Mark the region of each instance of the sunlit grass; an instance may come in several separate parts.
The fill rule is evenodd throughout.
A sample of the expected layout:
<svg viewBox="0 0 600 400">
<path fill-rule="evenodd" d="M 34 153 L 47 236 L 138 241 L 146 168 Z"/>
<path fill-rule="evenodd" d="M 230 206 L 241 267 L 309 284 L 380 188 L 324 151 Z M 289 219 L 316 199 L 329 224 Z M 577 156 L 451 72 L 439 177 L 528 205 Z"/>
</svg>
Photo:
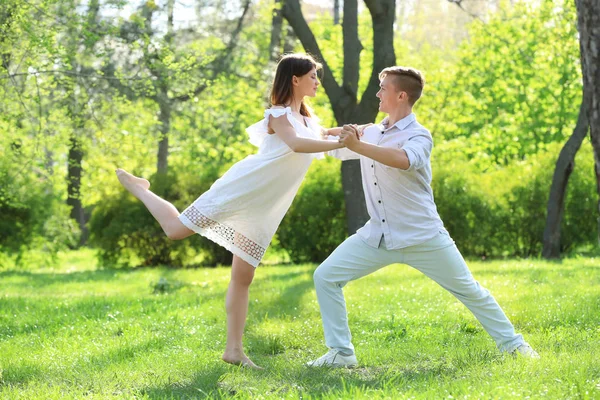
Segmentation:
<svg viewBox="0 0 600 400">
<path fill-rule="evenodd" d="M 493 342 L 465 307 L 423 275 L 403 265 L 391 266 L 345 287 L 359 367 L 353 370 L 308 369 L 302 364 L 326 351 L 312 280 L 313 265 L 259 267 L 251 291 L 251 302 L 245 343 L 249 354 L 265 371 L 248 371 L 220 362 L 225 337 L 224 294 L 230 277 L 228 268 L 181 270 L 163 269 L 97 270 L 92 252 L 76 252 L 62 258 L 59 267 L 34 272 L 6 271 L 0 274 L 0 399 L 121 398 L 203 398 L 207 397 L 266 398 L 488 398 L 600 398 L 600 259 L 575 257 L 558 262 L 535 260 L 469 262 L 475 277 L 492 292 L 518 329 L 542 356 L 542 360 L 534 361 L 502 356 L 496 350 Z"/>
</svg>

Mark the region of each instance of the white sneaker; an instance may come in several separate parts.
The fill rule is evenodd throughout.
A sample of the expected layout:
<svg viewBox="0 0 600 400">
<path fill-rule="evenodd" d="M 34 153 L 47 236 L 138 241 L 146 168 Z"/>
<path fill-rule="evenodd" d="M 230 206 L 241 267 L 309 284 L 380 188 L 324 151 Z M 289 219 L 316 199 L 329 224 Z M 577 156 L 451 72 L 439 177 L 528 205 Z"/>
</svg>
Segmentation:
<svg viewBox="0 0 600 400">
<path fill-rule="evenodd" d="M 312 367 L 341 367 L 352 368 L 357 366 L 357 360 L 354 354 L 346 356 L 340 353 L 339 350 L 331 349 L 326 354 L 315 360 L 306 363 L 307 366 Z"/>
<path fill-rule="evenodd" d="M 538 359 L 540 358 L 540 356 L 528 343 L 524 343 L 511 352 L 511 354 L 515 355 L 519 355 L 525 357 L 525 358 Z"/>
</svg>

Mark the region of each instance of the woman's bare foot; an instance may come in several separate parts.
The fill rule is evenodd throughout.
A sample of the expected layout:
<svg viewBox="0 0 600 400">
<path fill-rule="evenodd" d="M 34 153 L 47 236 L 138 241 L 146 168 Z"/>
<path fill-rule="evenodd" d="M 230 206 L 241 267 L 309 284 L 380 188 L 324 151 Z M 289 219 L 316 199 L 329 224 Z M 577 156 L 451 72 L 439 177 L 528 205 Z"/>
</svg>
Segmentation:
<svg viewBox="0 0 600 400">
<path fill-rule="evenodd" d="M 222 360 L 227 363 L 244 367 L 258 370 L 262 370 L 263 368 L 258 366 L 247 357 L 243 352 L 237 353 L 232 352 L 230 353 L 226 351 L 222 356 Z"/>
<path fill-rule="evenodd" d="M 116 171 L 117 176 L 121 184 L 131 193 L 138 198 L 138 193 L 149 189 L 150 185 L 149 181 L 143 178 L 140 178 L 133 175 L 124 170 L 119 168 Z"/>
</svg>

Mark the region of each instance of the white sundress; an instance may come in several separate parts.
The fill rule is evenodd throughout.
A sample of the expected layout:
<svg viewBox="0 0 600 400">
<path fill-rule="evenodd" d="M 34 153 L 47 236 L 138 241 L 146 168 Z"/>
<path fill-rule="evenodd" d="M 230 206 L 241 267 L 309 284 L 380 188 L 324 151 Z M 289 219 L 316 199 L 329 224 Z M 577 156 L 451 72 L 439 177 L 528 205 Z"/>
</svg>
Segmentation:
<svg viewBox="0 0 600 400">
<path fill-rule="evenodd" d="M 272 108 L 265 110 L 264 119 L 246 129 L 251 143 L 259 148 L 258 153 L 251 155 L 236 163 L 204 193 L 182 212 L 179 218 L 186 227 L 222 246 L 255 267 L 259 264 L 280 223 L 291 204 L 311 163 L 314 158 L 323 159 L 323 153 L 295 153 L 275 134 L 268 134 L 268 122 L 270 115 L 276 118 L 285 114 L 298 136 L 313 139 L 321 139 L 320 127 L 315 119 L 305 117 L 308 128 L 293 116 L 291 108 Z"/>
</svg>

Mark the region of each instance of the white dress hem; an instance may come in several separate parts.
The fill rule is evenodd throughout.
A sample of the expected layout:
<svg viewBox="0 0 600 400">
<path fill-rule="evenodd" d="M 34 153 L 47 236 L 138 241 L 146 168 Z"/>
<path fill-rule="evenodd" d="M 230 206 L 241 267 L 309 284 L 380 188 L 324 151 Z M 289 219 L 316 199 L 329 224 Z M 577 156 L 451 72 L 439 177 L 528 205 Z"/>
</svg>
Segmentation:
<svg viewBox="0 0 600 400">
<path fill-rule="evenodd" d="M 180 213 L 179 219 L 187 228 L 223 247 L 234 255 L 239 257 L 256 268 L 259 264 L 261 260 L 256 259 L 245 252 L 233 243 L 232 243 L 211 229 L 202 228 L 195 224 L 184 215 Z"/>
</svg>

